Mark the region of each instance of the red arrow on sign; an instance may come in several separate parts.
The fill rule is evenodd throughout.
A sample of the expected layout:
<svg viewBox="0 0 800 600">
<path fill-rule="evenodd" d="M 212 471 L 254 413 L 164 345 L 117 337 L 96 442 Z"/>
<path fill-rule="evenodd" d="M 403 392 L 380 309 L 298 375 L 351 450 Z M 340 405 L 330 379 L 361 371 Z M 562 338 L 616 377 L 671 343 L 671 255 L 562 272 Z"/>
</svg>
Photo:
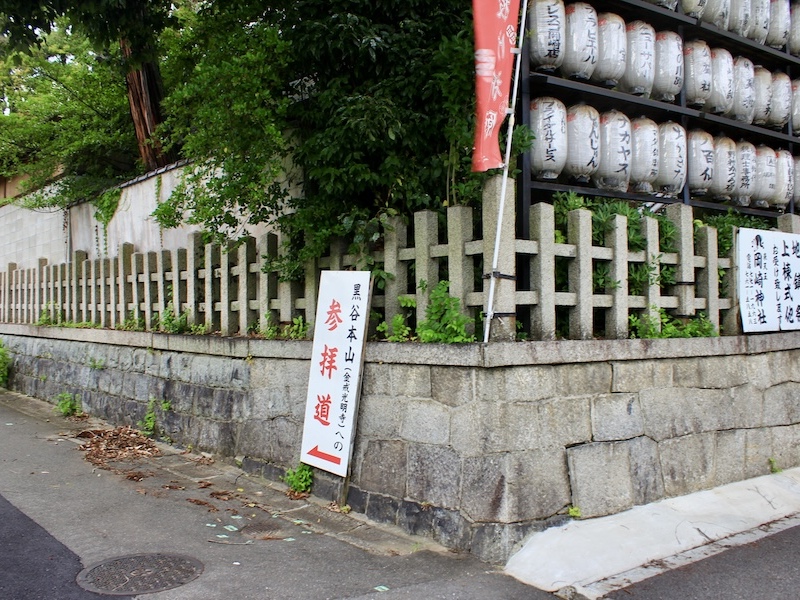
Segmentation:
<svg viewBox="0 0 800 600">
<path fill-rule="evenodd" d="M 337 456 L 320 451 L 318 445 L 313 448 L 307 452 L 308 455 L 339 465 L 341 462 L 341 458 Z"/>
</svg>

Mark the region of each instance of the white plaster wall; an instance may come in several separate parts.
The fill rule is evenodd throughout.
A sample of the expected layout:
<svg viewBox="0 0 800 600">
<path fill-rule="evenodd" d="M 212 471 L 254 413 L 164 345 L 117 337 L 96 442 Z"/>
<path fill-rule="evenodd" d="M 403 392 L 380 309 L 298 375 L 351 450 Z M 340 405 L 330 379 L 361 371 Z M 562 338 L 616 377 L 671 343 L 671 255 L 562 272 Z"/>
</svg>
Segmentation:
<svg viewBox="0 0 800 600">
<path fill-rule="evenodd" d="M 16 263 L 19 268 L 29 268 L 35 266 L 39 258 L 43 258 L 52 264 L 65 262 L 68 252 L 67 236 L 64 230 L 64 216 L 62 210 L 50 211 L 32 211 L 12 205 L 0 206 L 0 269 L 5 270 L 9 263 Z"/>
<path fill-rule="evenodd" d="M 69 208 L 68 229 L 64 230 L 63 211 L 43 212 L 32 211 L 11 205 L 0 207 L 0 271 L 10 262 L 16 263 L 18 268 L 32 268 L 40 257 L 52 264 L 65 263 L 75 250 L 85 251 L 90 259 L 117 256 L 122 243 L 132 243 L 138 253 L 183 248 L 188 247 L 188 235 L 201 229 L 197 226 L 185 226 L 163 231 L 152 216 L 159 200 L 166 200 L 178 184 L 183 168 L 179 167 L 141 178 L 123 188 L 119 206 L 104 235 L 103 228 L 94 217 L 95 208 L 88 203 Z M 266 232 L 266 227 L 256 226 L 247 228 L 251 236 L 257 237 Z M 299 186 L 293 186 L 293 193 L 299 193 Z M 157 189 L 161 198 L 156 198 Z M 160 191 L 157 182 L 160 178 Z"/>
</svg>

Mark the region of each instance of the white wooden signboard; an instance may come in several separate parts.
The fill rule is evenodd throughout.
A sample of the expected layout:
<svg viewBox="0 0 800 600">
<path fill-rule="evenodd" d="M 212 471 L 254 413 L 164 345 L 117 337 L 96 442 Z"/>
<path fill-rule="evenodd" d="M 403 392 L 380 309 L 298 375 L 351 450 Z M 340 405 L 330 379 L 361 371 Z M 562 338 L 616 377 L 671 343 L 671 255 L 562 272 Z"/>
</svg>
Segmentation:
<svg viewBox="0 0 800 600">
<path fill-rule="evenodd" d="M 738 278 L 738 296 L 744 333 L 800 329 L 800 235 L 769 231 L 741 228 L 738 232 L 737 244 Z"/>
<path fill-rule="evenodd" d="M 363 352 L 369 314 L 370 273 L 350 271 L 322 271 L 316 316 L 300 461 L 343 477 L 347 475 L 354 435 L 363 360 Z"/>
</svg>

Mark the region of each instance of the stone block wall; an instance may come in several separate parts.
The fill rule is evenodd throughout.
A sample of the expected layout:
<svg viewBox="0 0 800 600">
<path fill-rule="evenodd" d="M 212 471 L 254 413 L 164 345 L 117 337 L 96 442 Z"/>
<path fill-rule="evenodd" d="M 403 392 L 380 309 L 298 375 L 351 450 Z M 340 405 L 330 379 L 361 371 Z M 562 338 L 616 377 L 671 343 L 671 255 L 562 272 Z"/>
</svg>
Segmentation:
<svg viewBox="0 0 800 600">
<path fill-rule="evenodd" d="M 584 519 L 614 513 L 638 505 L 768 473 L 772 464 L 782 468 L 800 466 L 800 332 L 757 336 L 683 340 L 624 340 L 475 344 L 453 347 L 433 345 L 369 343 L 347 501 L 354 510 L 491 561 L 503 562 L 528 534 L 567 520 L 569 506 L 579 507 Z M 298 463 L 311 347 L 309 342 L 182 336 L 147 333 L 47 328 L 0 324 L 0 338 L 13 354 L 12 389 L 50 401 L 60 392 L 80 393 L 85 410 L 112 422 L 137 425 L 154 398 L 159 432 L 177 444 L 240 459 L 248 471 L 274 479 Z M 313 493 L 330 501 L 340 498 L 342 479 L 317 471 Z M 161 410 L 161 399 L 170 401 L 170 411 Z"/>
</svg>

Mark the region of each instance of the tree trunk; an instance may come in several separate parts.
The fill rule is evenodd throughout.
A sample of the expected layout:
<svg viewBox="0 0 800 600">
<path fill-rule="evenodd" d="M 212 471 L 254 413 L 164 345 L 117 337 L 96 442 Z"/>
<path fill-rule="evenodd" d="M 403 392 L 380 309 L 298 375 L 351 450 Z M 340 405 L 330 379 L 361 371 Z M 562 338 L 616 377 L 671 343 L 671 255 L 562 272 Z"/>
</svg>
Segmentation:
<svg viewBox="0 0 800 600">
<path fill-rule="evenodd" d="M 127 89 L 131 114 L 134 125 L 140 156 L 148 172 L 167 165 L 177 160 L 169 153 L 165 153 L 159 142 L 154 137 L 155 129 L 162 121 L 160 106 L 163 96 L 163 89 L 159 66 L 154 61 L 145 61 L 134 69 L 129 69 L 126 74 Z M 124 59 L 129 59 L 132 53 L 127 43 L 123 39 L 120 43 Z"/>
</svg>

